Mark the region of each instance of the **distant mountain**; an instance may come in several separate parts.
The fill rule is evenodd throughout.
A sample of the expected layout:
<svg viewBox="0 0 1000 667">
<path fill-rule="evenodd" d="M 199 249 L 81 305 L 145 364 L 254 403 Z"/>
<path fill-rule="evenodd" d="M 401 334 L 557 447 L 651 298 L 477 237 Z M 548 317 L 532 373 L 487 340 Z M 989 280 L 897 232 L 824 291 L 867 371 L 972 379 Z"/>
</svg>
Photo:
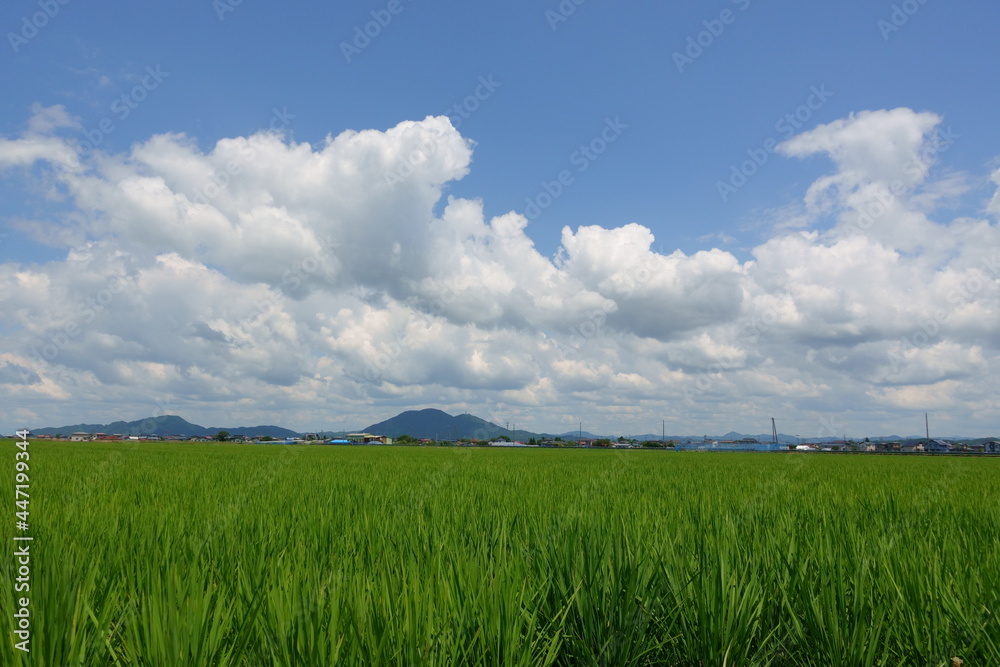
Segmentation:
<svg viewBox="0 0 1000 667">
<path fill-rule="evenodd" d="M 153 417 L 129 422 L 119 421 L 107 424 L 81 424 L 31 429 L 32 433 L 38 435 L 52 435 L 61 434 L 67 436 L 74 432 L 100 433 L 130 435 L 150 435 L 165 436 L 170 435 L 188 437 L 194 436 L 211 437 L 223 429 L 233 435 L 268 436 L 282 438 L 300 435 L 292 430 L 270 425 L 243 427 L 212 427 L 206 428 L 189 422 L 178 416 L 167 416 Z"/>
<path fill-rule="evenodd" d="M 649 433 L 645 434 L 626 434 L 627 437 L 640 442 L 647 441 L 658 441 L 662 440 L 666 442 L 672 441 L 677 442 L 686 442 L 692 440 L 701 440 L 703 436 L 684 436 L 667 433 L 664 436 L 659 433 Z"/>
<path fill-rule="evenodd" d="M 303 434 L 289 429 L 273 425 L 258 425 L 256 426 L 220 427 L 210 427 L 206 429 L 210 436 L 224 430 L 229 432 L 233 436 L 239 435 L 248 436 L 268 436 L 278 438 L 296 438 L 302 436 Z"/>
<path fill-rule="evenodd" d="M 436 438 L 446 440 L 474 438 L 488 440 L 501 436 L 526 442 L 532 438 L 541 439 L 554 436 L 547 433 L 535 433 L 524 430 L 513 431 L 470 414 L 454 416 L 437 409 L 409 410 L 385 421 L 370 425 L 364 431 L 396 438 L 404 433 L 417 438 Z M 120 434 L 125 435 L 190 436 L 211 437 L 224 429 L 232 435 L 267 436 L 278 438 L 295 437 L 301 434 L 289 429 L 271 425 L 225 427 L 203 427 L 189 422 L 178 416 L 170 415 L 143 419 L 129 422 L 119 421 L 108 424 L 79 424 L 31 429 L 35 435 L 69 435 L 74 432 Z M 685 435 L 649 433 L 645 434 L 624 434 L 637 441 L 666 439 L 681 442 L 708 440 L 739 440 L 750 436 L 762 443 L 771 442 L 771 434 L 746 434 L 730 432 L 723 435 Z M 823 443 L 838 440 L 842 437 L 816 437 L 779 434 L 779 442 L 783 444 L 795 444 L 799 442 Z M 871 436 L 872 441 L 888 440 L 895 441 L 924 440 L 921 435 L 894 436 Z M 622 434 L 598 435 L 583 430 L 584 439 L 615 438 Z M 581 434 L 578 430 L 562 432 L 559 436 L 568 441 L 576 440 Z M 949 441 L 961 440 L 982 441 L 986 439 L 971 439 L 953 436 L 934 436 Z"/>
<path fill-rule="evenodd" d="M 522 430 L 512 431 L 470 414 L 454 416 L 437 409 L 424 409 L 403 412 L 385 421 L 368 426 L 364 430 L 370 433 L 395 437 L 405 434 L 417 438 L 428 438 L 446 440 L 472 438 L 488 440 L 504 435 L 513 439 L 526 440 L 540 435 Z"/>
<path fill-rule="evenodd" d="M 581 431 L 577 430 L 575 431 L 570 431 L 559 434 L 559 436 L 565 440 L 575 440 L 581 439 L 592 440 L 610 436 L 599 436 L 587 431 Z"/>
</svg>

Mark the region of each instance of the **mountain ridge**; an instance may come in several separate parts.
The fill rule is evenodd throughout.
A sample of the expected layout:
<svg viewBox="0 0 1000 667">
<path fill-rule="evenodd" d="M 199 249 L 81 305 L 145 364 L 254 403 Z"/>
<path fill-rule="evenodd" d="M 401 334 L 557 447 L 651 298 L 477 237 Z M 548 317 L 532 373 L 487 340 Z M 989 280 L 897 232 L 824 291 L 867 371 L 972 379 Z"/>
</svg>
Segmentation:
<svg viewBox="0 0 1000 667">
<path fill-rule="evenodd" d="M 537 433 L 522 429 L 513 430 L 468 413 L 453 416 L 434 407 L 415 410 L 406 410 L 389 419 L 373 424 L 360 430 L 396 438 L 404 434 L 417 438 L 428 438 L 446 440 L 475 438 L 482 440 L 491 440 L 503 436 L 520 441 L 559 437 L 570 441 L 580 436 L 590 440 L 602 438 L 616 439 L 621 435 L 637 440 L 695 441 L 704 440 L 736 440 L 753 437 L 763 444 L 771 442 L 771 434 L 747 434 L 731 431 L 723 435 L 687 435 L 651 433 L 598 435 L 587 431 L 573 430 L 558 433 Z M 266 436 L 281 438 L 302 436 L 300 432 L 274 425 L 206 427 L 191 423 L 175 414 L 129 421 L 118 421 L 107 424 L 85 423 L 30 429 L 34 435 L 69 435 L 76 431 L 92 433 L 101 432 L 111 434 L 197 437 L 211 437 L 221 431 L 228 431 L 231 435 Z M 802 442 L 822 443 L 841 440 L 842 437 L 805 437 L 779 433 L 778 440 L 780 444 L 796 444 Z M 871 436 L 872 442 L 924 440 L 920 435 L 902 436 Z M 985 439 L 960 436 L 936 436 L 945 440 L 980 440 Z"/>
<path fill-rule="evenodd" d="M 488 440 L 504 435 L 517 439 L 515 433 L 498 425 L 467 413 L 454 416 L 435 408 L 428 408 L 419 410 L 407 410 L 387 420 L 370 425 L 364 431 L 396 438 L 405 434 L 416 438 L 451 439 L 472 438 Z M 528 437 L 537 437 L 533 433 Z"/>
<path fill-rule="evenodd" d="M 204 427 L 191 423 L 176 415 L 166 415 L 157 417 L 150 417 L 129 422 L 119 420 L 108 424 L 88 424 L 84 423 L 57 427 L 46 427 L 30 430 L 34 435 L 55 435 L 60 434 L 67 436 L 74 432 L 101 433 L 128 435 L 143 435 L 196 437 L 211 437 L 221 431 L 227 431 L 233 435 L 240 434 L 253 436 L 292 437 L 301 435 L 297 432 L 274 425 L 264 425 L 244 427 Z"/>
</svg>

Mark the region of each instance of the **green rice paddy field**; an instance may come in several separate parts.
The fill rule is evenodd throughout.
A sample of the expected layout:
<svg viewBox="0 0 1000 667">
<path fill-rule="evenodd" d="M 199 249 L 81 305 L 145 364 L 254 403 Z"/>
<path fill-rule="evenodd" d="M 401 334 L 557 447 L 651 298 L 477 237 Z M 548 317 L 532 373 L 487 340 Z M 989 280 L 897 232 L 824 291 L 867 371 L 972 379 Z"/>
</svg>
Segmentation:
<svg viewBox="0 0 1000 667">
<path fill-rule="evenodd" d="M 618 451 L 33 442 L 30 461 L 32 651 L 27 655 L 13 648 L 16 563 L 9 545 L 0 560 L 3 665 L 534 665 L 942 665 L 1000 665 L 1000 458 Z M 6 545 L 14 544 L 14 443 L 0 442 L 2 531 Z"/>
</svg>

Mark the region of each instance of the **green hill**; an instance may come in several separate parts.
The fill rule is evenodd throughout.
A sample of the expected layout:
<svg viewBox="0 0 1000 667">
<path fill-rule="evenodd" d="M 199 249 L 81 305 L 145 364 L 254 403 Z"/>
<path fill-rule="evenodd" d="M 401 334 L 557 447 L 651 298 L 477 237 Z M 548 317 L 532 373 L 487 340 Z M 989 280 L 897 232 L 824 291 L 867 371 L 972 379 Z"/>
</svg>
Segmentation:
<svg viewBox="0 0 1000 667">
<path fill-rule="evenodd" d="M 130 435 L 181 436 L 186 437 L 196 436 L 211 437 L 223 429 L 233 435 L 268 436 L 280 438 L 293 437 L 300 435 L 292 430 L 272 425 L 227 427 L 203 427 L 189 422 L 178 416 L 169 415 L 143 419 L 129 422 L 118 421 L 107 424 L 80 424 L 30 429 L 34 435 L 53 435 L 60 434 L 67 436 L 74 432 L 100 433 Z"/>
<path fill-rule="evenodd" d="M 418 438 L 428 438 L 444 440 L 465 439 L 474 438 L 484 440 L 489 440 L 504 435 L 513 439 L 526 440 L 540 435 L 522 430 L 514 432 L 470 414 L 454 416 L 437 409 L 409 410 L 387 420 L 369 426 L 364 430 L 370 433 L 395 437 L 405 434 Z"/>
</svg>

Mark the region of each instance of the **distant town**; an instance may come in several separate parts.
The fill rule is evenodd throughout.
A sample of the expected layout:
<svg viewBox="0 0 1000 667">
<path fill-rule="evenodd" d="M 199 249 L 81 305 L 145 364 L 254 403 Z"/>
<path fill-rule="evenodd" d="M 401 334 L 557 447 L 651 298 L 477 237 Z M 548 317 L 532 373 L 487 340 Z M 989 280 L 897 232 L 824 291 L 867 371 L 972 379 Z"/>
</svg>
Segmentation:
<svg viewBox="0 0 1000 667">
<path fill-rule="evenodd" d="M 176 415 L 166 415 L 127 422 L 120 421 L 104 424 L 88 423 L 29 429 L 31 439 L 77 442 L 110 442 L 121 441 L 226 442 L 242 444 L 293 444 L 345 446 L 440 446 L 644 449 L 678 451 L 698 450 L 719 451 L 786 451 L 809 452 L 921 454 L 1000 454 L 1000 447 L 996 438 L 932 438 L 926 415 L 924 421 L 925 437 L 897 436 L 855 439 L 828 437 L 803 438 L 779 433 L 775 420 L 771 419 L 771 434 L 758 435 L 730 432 L 721 436 L 694 436 L 668 435 L 665 420 L 660 434 L 607 436 L 588 433 L 580 423 L 574 430 L 556 434 L 536 433 L 517 428 L 511 423 L 499 424 L 468 414 L 454 416 L 438 409 L 407 410 L 389 419 L 354 430 L 298 432 L 275 425 L 205 427 L 191 423 Z"/>
<path fill-rule="evenodd" d="M 563 437 L 531 438 L 523 441 L 502 435 L 492 439 L 463 438 L 451 439 L 417 438 L 405 434 L 395 437 L 365 432 L 349 433 L 332 436 L 316 433 L 280 438 L 267 435 L 235 433 L 220 431 L 211 436 L 141 434 L 137 435 L 78 431 L 66 434 L 28 434 L 31 439 L 76 442 L 115 442 L 124 441 L 147 442 L 226 442 L 240 444 L 266 444 L 356 446 L 429 446 L 587 448 L 717 451 L 773 451 L 865 453 L 1000 454 L 1000 440 L 978 440 L 955 442 L 938 439 L 923 440 L 915 439 L 894 441 L 838 440 L 792 444 L 773 442 L 762 442 L 756 438 L 744 438 L 733 440 L 706 439 L 666 440 L 641 440 L 629 438 L 567 438 Z"/>
</svg>

